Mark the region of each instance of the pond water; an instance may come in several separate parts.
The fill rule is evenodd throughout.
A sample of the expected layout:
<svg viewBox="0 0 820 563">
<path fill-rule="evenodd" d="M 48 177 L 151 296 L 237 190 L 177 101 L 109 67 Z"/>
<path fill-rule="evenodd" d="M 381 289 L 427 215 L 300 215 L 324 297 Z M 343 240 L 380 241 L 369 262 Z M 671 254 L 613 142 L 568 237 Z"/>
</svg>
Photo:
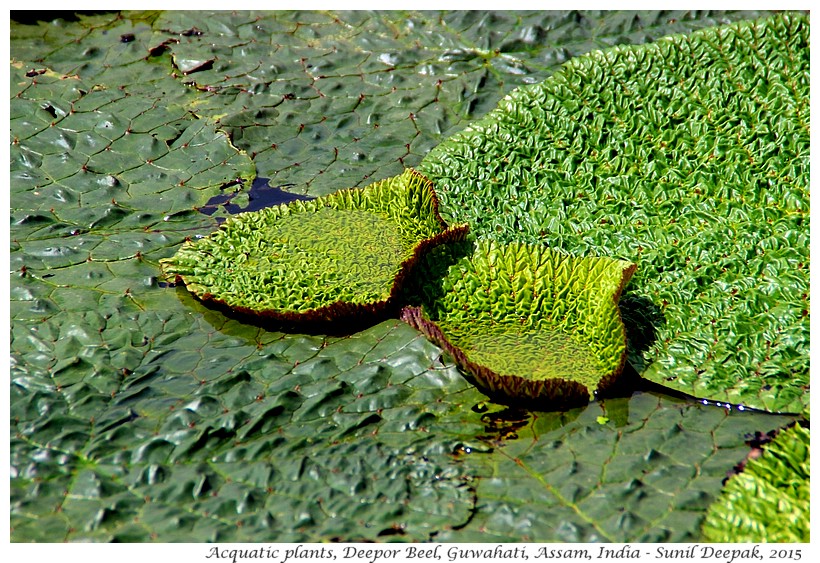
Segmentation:
<svg viewBox="0 0 820 563">
<path fill-rule="evenodd" d="M 222 193 L 213 197 L 203 206 L 198 210 L 207 215 L 213 215 L 220 207 L 230 214 L 260 210 L 265 208 L 288 203 L 298 200 L 309 200 L 315 198 L 308 196 L 288 192 L 282 189 L 292 184 L 287 184 L 277 187 L 270 186 L 268 178 L 258 177 L 253 180 L 250 190 L 247 192 L 248 200 L 247 205 L 243 207 L 232 201 L 244 192 Z M 224 218 L 217 218 L 217 221 L 222 222 Z"/>
</svg>

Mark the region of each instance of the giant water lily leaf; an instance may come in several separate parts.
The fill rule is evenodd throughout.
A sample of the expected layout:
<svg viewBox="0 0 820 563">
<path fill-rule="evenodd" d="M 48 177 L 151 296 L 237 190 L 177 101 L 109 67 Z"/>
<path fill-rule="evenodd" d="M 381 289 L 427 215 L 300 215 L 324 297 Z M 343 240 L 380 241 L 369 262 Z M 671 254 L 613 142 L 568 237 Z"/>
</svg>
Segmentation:
<svg viewBox="0 0 820 563">
<path fill-rule="evenodd" d="M 704 525 L 704 533 L 706 540 L 714 542 L 764 542 L 807 543 L 810 539 L 809 521 L 810 503 L 810 431 L 798 425 L 780 432 L 773 441 L 765 445 L 759 458 L 751 459 L 741 473 L 732 477 L 722 492 L 719 499 L 710 507 Z"/>
<path fill-rule="evenodd" d="M 433 365 L 439 351 L 402 322 L 394 321 L 347 338 L 286 337 L 230 321 L 211 327 L 202 315 L 192 322 L 162 311 L 177 299 L 172 293 L 146 311 L 133 311 L 110 318 L 91 312 L 62 315 L 66 324 L 59 335 L 36 329 L 15 333 L 20 346 L 36 350 L 42 364 L 20 362 L 11 390 L 15 424 L 13 464 L 17 469 L 12 496 L 15 538 L 42 541 L 89 539 L 107 541 L 259 541 L 264 538 L 280 541 L 372 540 L 396 534 L 423 541 L 434 532 L 466 522 L 475 505 L 469 476 L 451 462 L 450 454 L 464 439 L 458 435 L 469 428 L 479 432 L 478 422 L 466 420 L 452 433 L 439 430 L 445 422 L 456 423 L 479 397 L 451 366 Z M 119 358 L 105 346 L 126 339 L 133 355 Z M 46 359 L 56 363 L 49 378 Z M 139 340 L 139 333 L 152 335 L 148 342 Z M 431 398 L 448 394 L 446 404 Z"/>
<path fill-rule="evenodd" d="M 212 125 L 196 119 L 182 106 L 160 104 L 161 95 L 150 98 L 132 97 L 116 88 L 95 87 L 76 75 L 61 75 L 46 69 L 38 70 L 30 63 L 14 60 L 11 65 L 12 83 L 11 115 L 13 139 L 11 144 L 12 160 L 11 172 L 17 188 L 14 203 L 16 209 L 48 215 L 62 226 L 37 231 L 37 236 L 70 234 L 102 228 L 116 228 L 124 221 L 126 229 L 149 228 L 170 215 L 189 211 L 215 193 L 218 187 L 237 179 L 249 179 L 255 174 L 250 159 L 232 146 L 227 136 Z M 20 217 L 18 221 L 43 227 L 50 220 Z"/>
<path fill-rule="evenodd" d="M 192 299 L 186 289 L 158 284 L 159 260 L 173 255 L 186 238 L 213 232 L 219 217 L 196 212 L 214 196 L 240 193 L 231 201 L 240 205 L 255 164 L 260 174 L 315 195 L 388 177 L 415 163 L 442 137 L 490 109 L 509 89 L 549 76 L 566 58 L 615 43 L 635 43 L 749 16 L 741 13 L 547 13 L 339 14 L 169 12 L 83 15 L 77 20 L 11 25 L 11 303 L 10 438 L 11 540 L 16 541 L 163 541 L 488 540 L 561 539 L 570 527 L 586 538 L 590 521 L 605 513 L 577 510 L 548 491 L 572 484 L 589 491 L 589 473 L 553 474 L 533 459 L 611 452 L 608 473 L 627 483 L 635 475 L 614 467 L 631 467 L 638 454 L 620 461 L 618 444 L 631 437 L 632 452 L 681 428 L 708 461 L 693 472 L 654 454 L 634 467 L 656 471 L 663 484 L 642 488 L 642 498 L 660 502 L 690 490 L 700 500 L 673 507 L 656 527 L 633 527 L 609 536 L 629 541 L 643 537 L 700 538 L 699 524 L 726 471 L 745 456 L 744 434 L 781 427 L 791 419 L 757 413 L 732 413 L 661 397 L 606 401 L 608 425 L 597 424 L 601 404 L 564 413 L 509 416 L 465 381 L 451 362 L 439 363 L 440 350 L 403 323 L 390 321 L 346 338 L 281 334 L 232 320 Z M 315 91 L 300 59 L 331 66 L 338 86 Z M 404 65 L 377 67 L 382 45 L 398 55 L 414 53 L 415 43 L 432 46 Z M 534 491 L 560 514 L 582 514 L 557 529 L 547 509 L 530 502 Z M 622 504 L 596 496 L 595 508 L 617 518 Z M 531 447 L 533 457 L 522 468 L 511 455 Z M 269 72 L 256 86 L 250 67 Z M 321 120 L 337 119 L 322 137 Z M 70 115 L 75 129 L 60 127 Z M 695 426 L 706 414 L 711 425 Z"/>
<path fill-rule="evenodd" d="M 720 489 L 721 477 L 745 455 L 744 434 L 779 427 L 790 418 L 741 413 L 649 395 L 613 400 L 564 413 L 511 413 L 489 404 L 453 368 L 435 361 L 440 352 L 403 323 L 387 323 L 345 339 L 278 335 L 230 320 L 188 301 L 193 318 L 172 315 L 178 297 L 171 291 L 141 302 L 148 309 L 104 315 L 86 311 L 62 314 L 62 332 L 52 332 L 54 324 L 15 325 L 14 340 L 19 354 L 12 387 L 13 538 L 18 540 L 191 541 L 257 541 L 261 537 L 287 541 L 346 539 L 568 540 L 574 538 L 695 539 L 705 509 Z M 596 530 L 595 517 L 622 514 L 623 504 L 604 501 L 621 488 L 632 504 L 626 520 L 639 522 L 619 532 Z M 575 483 L 581 493 L 597 494 L 580 509 L 566 488 Z M 567 473 L 538 465 L 547 459 L 567 466 Z M 632 483 L 636 475 L 648 475 L 646 485 Z M 545 504 L 531 502 L 533 491 Z M 599 415 L 611 420 L 601 426 Z"/>
<path fill-rule="evenodd" d="M 51 326 L 16 328 L 15 341 L 23 353 L 12 384 L 12 538 L 17 540 L 218 541 L 438 540 L 449 541 L 683 541 L 697 538 L 706 507 L 717 497 L 724 474 L 745 455 L 744 435 L 751 431 L 767 432 L 790 421 L 788 417 L 735 412 L 645 393 L 562 412 L 529 414 L 492 405 L 460 376 L 454 365 L 438 362 L 439 350 L 406 324 L 392 320 L 344 339 L 275 334 L 222 317 L 187 297 L 195 318 L 178 317 L 170 312 L 177 298 L 172 292 L 150 303 L 150 308 L 106 316 L 91 312 L 66 313 L 61 333 L 50 333 Z"/>
<path fill-rule="evenodd" d="M 425 292 L 436 296 L 422 308 L 407 307 L 401 317 L 450 353 L 485 393 L 501 401 L 528 402 L 540 411 L 586 403 L 595 394 L 605 392 L 615 383 L 626 362 L 626 335 L 618 307 L 619 295 L 635 270 L 635 264 L 609 258 L 575 258 L 545 247 L 515 243 L 503 245 L 479 241 L 473 253 L 452 264 L 445 278 L 424 280 L 442 286 Z"/>
<path fill-rule="evenodd" d="M 57 21 L 37 26 L 12 26 L 15 56 L 29 61 L 48 57 L 49 66 L 64 74 L 79 72 L 86 79 L 121 85 L 127 92 L 163 92 L 163 99 L 186 98 L 195 114 L 214 120 L 253 158 L 260 175 L 314 196 L 400 174 L 406 166 L 415 166 L 432 146 L 493 108 L 501 96 L 518 86 L 543 80 L 569 58 L 615 44 L 645 43 L 662 36 L 755 16 L 756 12 L 665 11 L 645 12 L 495 12 L 473 11 L 435 12 L 242 12 L 171 11 L 154 13 L 136 12 L 82 16 L 79 22 Z"/>
<path fill-rule="evenodd" d="M 226 183 L 253 176 L 253 166 L 248 157 L 234 148 L 225 134 L 212 125 L 194 118 L 181 106 L 161 105 L 155 92 L 152 99 L 132 97 L 116 88 L 93 87 L 75 75 L 63 75 L 15 60 L 11 65 L 12 92 L 11 111 L 12 245 L 12 317 L 19 321 L 37 323 L 52 317 L 59 328 L 61 310 L 107 311 L 107 301 L 116 307 L 136 294 L 156 289 L 156 262 L 193 230 L 209 223 L 192 209 L 203 204 Z"/>
<path fill-rule="evenodd" d="M 441 540 L 468 542 L 505 541 L 554 542 L 689 542 L 699 539 L 704 510 L 720 492 L 727 466 L 748 450 L 742 439 L 753 414 L 678 401 L 641 392 L 628 399 L 611 399 L 563 413 L 537 413 L 529 417 L 506 412 L 484 415 L 486 437 L 496 448 L 492 455 L 474 453 L 463 462 L 483 476 L 475 488 L 482 507 L 463 531 L 444 534 Z M 787 416 L 767 416 L 768 423 L 780 424 Z"/>
<path fill-rule="evenodd" d="M 238 215 L 228 220 L 211 236 L 185 243 L 174 257 L 161 261 L 165 273 L 186 284 L 187 288 L 201 299 L 247 316 L 303 328 L 307 324 L 326 333 L 342 330 L 348 333 L 398 312 L 405 279 L 424 255 L 439 244 L 463 239 L 468 229 L 466 225 L 448 228 L 439 215 L 437 200 L 431 183 L 412 169 L 399 176 L 377 182 L 362 189 L 341 190 L 315 200 L 294 202 Z"/>
<path fill-rule="evenodd" d="M 445 219 L 469 222 L 476 236 L 541 243 L 578 255 L 593 254 L 628 258 L 642 264 L 633 285 L 636 295 L 660 309 L 665 322 L 654 324 L 655 342 L 643 352 L 645 378 L 695 396 L 773 410 L 799 412 L 808 401 L 809 300 L 809 21 L 805 14 L 782 14 L 767 19 L 704 30 L 642 46 L 617 47 L 575 58 L 542 83 L 513 91 L 495 110 L 435 148 L 418 167 L 435 182 Z"/>
</svg>

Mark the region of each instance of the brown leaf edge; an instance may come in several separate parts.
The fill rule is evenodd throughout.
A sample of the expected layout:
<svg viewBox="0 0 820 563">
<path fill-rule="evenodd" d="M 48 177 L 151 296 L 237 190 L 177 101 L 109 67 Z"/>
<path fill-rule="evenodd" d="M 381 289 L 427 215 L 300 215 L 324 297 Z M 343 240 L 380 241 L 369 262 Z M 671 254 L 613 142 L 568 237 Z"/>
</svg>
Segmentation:
<svg viewBox="0 0 820 563">
<path fill-rule="evenodd" d="M 401 311 L 400 319 L 421 332 L 432 342 L 446 351 L 462 370 L 467 380 L 495 402 L 542 411 L 553 410 L 564 410 L 586 405 L 590 399 L 590 392 L 587 387 L 577 382 L 560 378 L 553 378 L 537 381 L 527 379 L 516 375 L 500 374 L 485 366 L 472 361 L 467 356 L 465 352 L 449 340 L 439 325 L 425 317 L 422 307 L 408 306 Z M 615 387 L 626 363 L 627 353 L 626 331 L 624 330 L 624 348 L 618 366 L 610 373 L 601 378 L 593 394 L 598 398 Z M 613 300 L 616 305 L 624 288 L 636 270 L 637 265 L 633 263 L 622 270 L 621 282 L 613 295 Z M 620 312 L 616 307 L 619 320 L 623 324 Z"/>
<path fill-rule="evenodd" d="M 387 299 L 366 303 L 353 303 L 345 301 L 338 301 L 318 308 L 300 312 L 233 306 L 207 292 L 200 295 L 190 291 L 195 298 L 207 306 L 241 322 L 257 325 L 269 330 L 312 334 L 349 335 L 391 318 L 397 318 L 403 304 L 401 298 L 404 287 L 425 255 L 438 246 L 464 240 L 469 232 L 469 225 L 464 223 L 449 228 L 439 212 L 439 201 L 432 182 L 414 169 L 407 169 L 415 176 L 421 178 L 431 193 L 435 217 L 444 232 L 420 241 L 415 247 L 411 256 L 401 263 Z M 185 283 L 184 276 L 174 275 L 174 283 Z M 360 188 L 348 188 L 352 191 Z"/>
</svg>

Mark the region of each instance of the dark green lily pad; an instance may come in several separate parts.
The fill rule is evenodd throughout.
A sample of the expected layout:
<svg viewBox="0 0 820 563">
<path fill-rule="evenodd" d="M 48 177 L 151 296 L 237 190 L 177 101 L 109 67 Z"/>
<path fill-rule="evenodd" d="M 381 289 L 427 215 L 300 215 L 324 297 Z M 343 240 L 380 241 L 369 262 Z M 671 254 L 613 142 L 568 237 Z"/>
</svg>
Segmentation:
<svg viewBox="0 0 820 563">
<path fill-rule="evenodd" d="M 748 453 L 742 436 L 786 425 L 793 417 L 720 409 L 663 395 L 610 399 L 568 412 L 544 412 L 512 419 L 483 397 L 432 344 L 404 323 L 389 322 L 340 339 L 269 332 L 228 318 L 195 302 L 185 289 L 157 285 L 158 260 L 172 255 L 186 237 L 216 229 L 214 217 L 196 211 L 237 177 L 248 181 L 230 188 L 238 202 L 256 172 L 288 190 L 315 195 L 392 176 L 417 163 L 431 147 L 495 105 L 512 88 L 548 77 L 566 58 L 617 43 L 636 43 L 750 16 L 709 12 L 577 12 L 321 13 L 327 23 L 317 27 L 309 14 L 172 11 L 158 14 L 102 14 L 33 25 L 11 24 L 12 59 L 26 62 L 11 69 L 11 148 L 10 537 L 14 545 L 35 541 L 224 542 L 438 541 L 455 542 L 702 542 L 701 522 L 727 471 Z M 645 251 L 638 276 L 620 302 L 639 291 L 659 304 L 679 289 L 667 276 L 653 281 Z M 779 256 L 809 255 L 807 206 L 779 227 L 804 221 L 805 229 L 778 230 Z M 794 340 L 807 350 L 789 357 L 795 366 L 808 365 L 808 336 L 783 327 L 770 363 L 781 368 Z M 184 75 L 173 68 L 173 57 L 214 58 L 214 68 Z M 560 197 L 551 199 L 550 212 L 596 223 Z M 379 54 L 395 53 L 412 64 L 379 69 Z M 807 271 L 782 269 L 771 279 L 808 279 Z M 308 65 L 325 74 L 312 91 Z M 600 198 L 596 203 L 613 209 L 623 203 Z M 611 255 L 635 255 L 612 243 Z M 716 303 L 731 311 L 740 297 Z M 98 167 L 83 172 L 84 154 Z M 663 225 L 645 223 L 647 232 L 663 231 Z M 608 254 L 601 247 L 571 252 Z M 522 64 L 501 68 L 513 56 Z M 412 51 L 419 42 L 433 50 Z"/>
<path fill-rule="evenodd" d="M 742 472 L 732 477 L 724 488 L 719 499 L 709 508 L 703 527 L 704 536 L 707 541 L 723 543 L 737 542 L 752 543 L 766 542 L 807 543 L 810 539 L 810 430 L 796 425 L 778 433 L 774 440 L 765 446 L 760 457 L 749 461 Z"/>
<path fill-rule="evenodd" d="M 165 273 L 186 284 L 187 288 L 201 300 L 246 317 L 256 317 L 285 327 L 320 328 L 326 331 L 350 330 L 385 318 L 399 309 L 398 297 L 405 279 L 419 258 L 428 250 L 446 241 L 461 240 L 468 230 L 466 225 L 448 228 L 438 213 L 436 196 L 430 181 L 410 169 L 405 174 L 372 184 L 363 189 L 342 190 L 315 200 L 295 202 L 235 216 L 209 237 L 186 242 L 174 257 L 161 261 Z"/>
<path fill-rule="evenodd" d="M 546 247 L 516 243 L 478 242 L 472 256 L 460 260 L 452 266 L 442 284 L 441 297 L 423 308 L 407 307 L 401 317 L 449 352 L 483 392 L 504 402 L 528 402 L 542 409 L 586 403 L 595 393 L 607 391 L 622 372 L 626 358 L 626 335 L 617 304 L 622 290 L 637 268 L 632 262 L 602 257 L 576 258 Z"/>
</svg>

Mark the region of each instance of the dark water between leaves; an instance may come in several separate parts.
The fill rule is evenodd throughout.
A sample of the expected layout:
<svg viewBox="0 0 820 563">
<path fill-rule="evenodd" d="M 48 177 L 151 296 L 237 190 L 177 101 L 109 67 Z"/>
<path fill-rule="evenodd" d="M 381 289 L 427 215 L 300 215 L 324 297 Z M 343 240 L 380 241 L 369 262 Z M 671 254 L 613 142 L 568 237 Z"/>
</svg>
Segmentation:
<svg viewBox="0 0 820 563">
<path fill-rule="evenodd" d="M 243 192 L 227 193 L 222 193 L 212 197 L 206 204 L 197 210 L 209 216 L 214 214 L 220 207 L 230 214 L 235 214 L 243 212 L 256 211 L 277 205 L 289 203 L 293 201 L 315 199 L 312 197 L 288 192 L 283 189 L 294 184 L 287 184 L 277 187 L 270 186 L 268 178 L 257 177 L 253 182 L 250 189 L 247 193 L 248 197 L 248 203 L 244 208 L 232 201 Z M 222 187 L 224 189 L 237 184 L 230 184 Z M 225 218 L 218 217 L 217 221 L 222 222 Z"/>
<path fill-rule="evenodd" d="M 211 197 L 205 205 L 196 209 L 205 215 L 212 216 L 221 208 L 230 215 L 246 212 L 257 211 L 265 208 L 300 200 L 310 200 L 315 198 L 285 191 L 283 188 L 294 184 L 287 184 L 277 187 L 270 186 L 268 178 L 258 177 L 253 180 L 250 189 L 247 193 L 248 201 L 247 205 L 243 207 L 233 201 L 245 192 L 239 191 L 231 193 L 224 193 L 228 188 L 241 184 L 237 181 L 222 186 L 223 193 Z M 159 287 L 176 287 L 174 282 L 158 282 Z M 224 222 L 225 218 L 220 216 L 215 219 L 220 224 Z"/>
</svg>

